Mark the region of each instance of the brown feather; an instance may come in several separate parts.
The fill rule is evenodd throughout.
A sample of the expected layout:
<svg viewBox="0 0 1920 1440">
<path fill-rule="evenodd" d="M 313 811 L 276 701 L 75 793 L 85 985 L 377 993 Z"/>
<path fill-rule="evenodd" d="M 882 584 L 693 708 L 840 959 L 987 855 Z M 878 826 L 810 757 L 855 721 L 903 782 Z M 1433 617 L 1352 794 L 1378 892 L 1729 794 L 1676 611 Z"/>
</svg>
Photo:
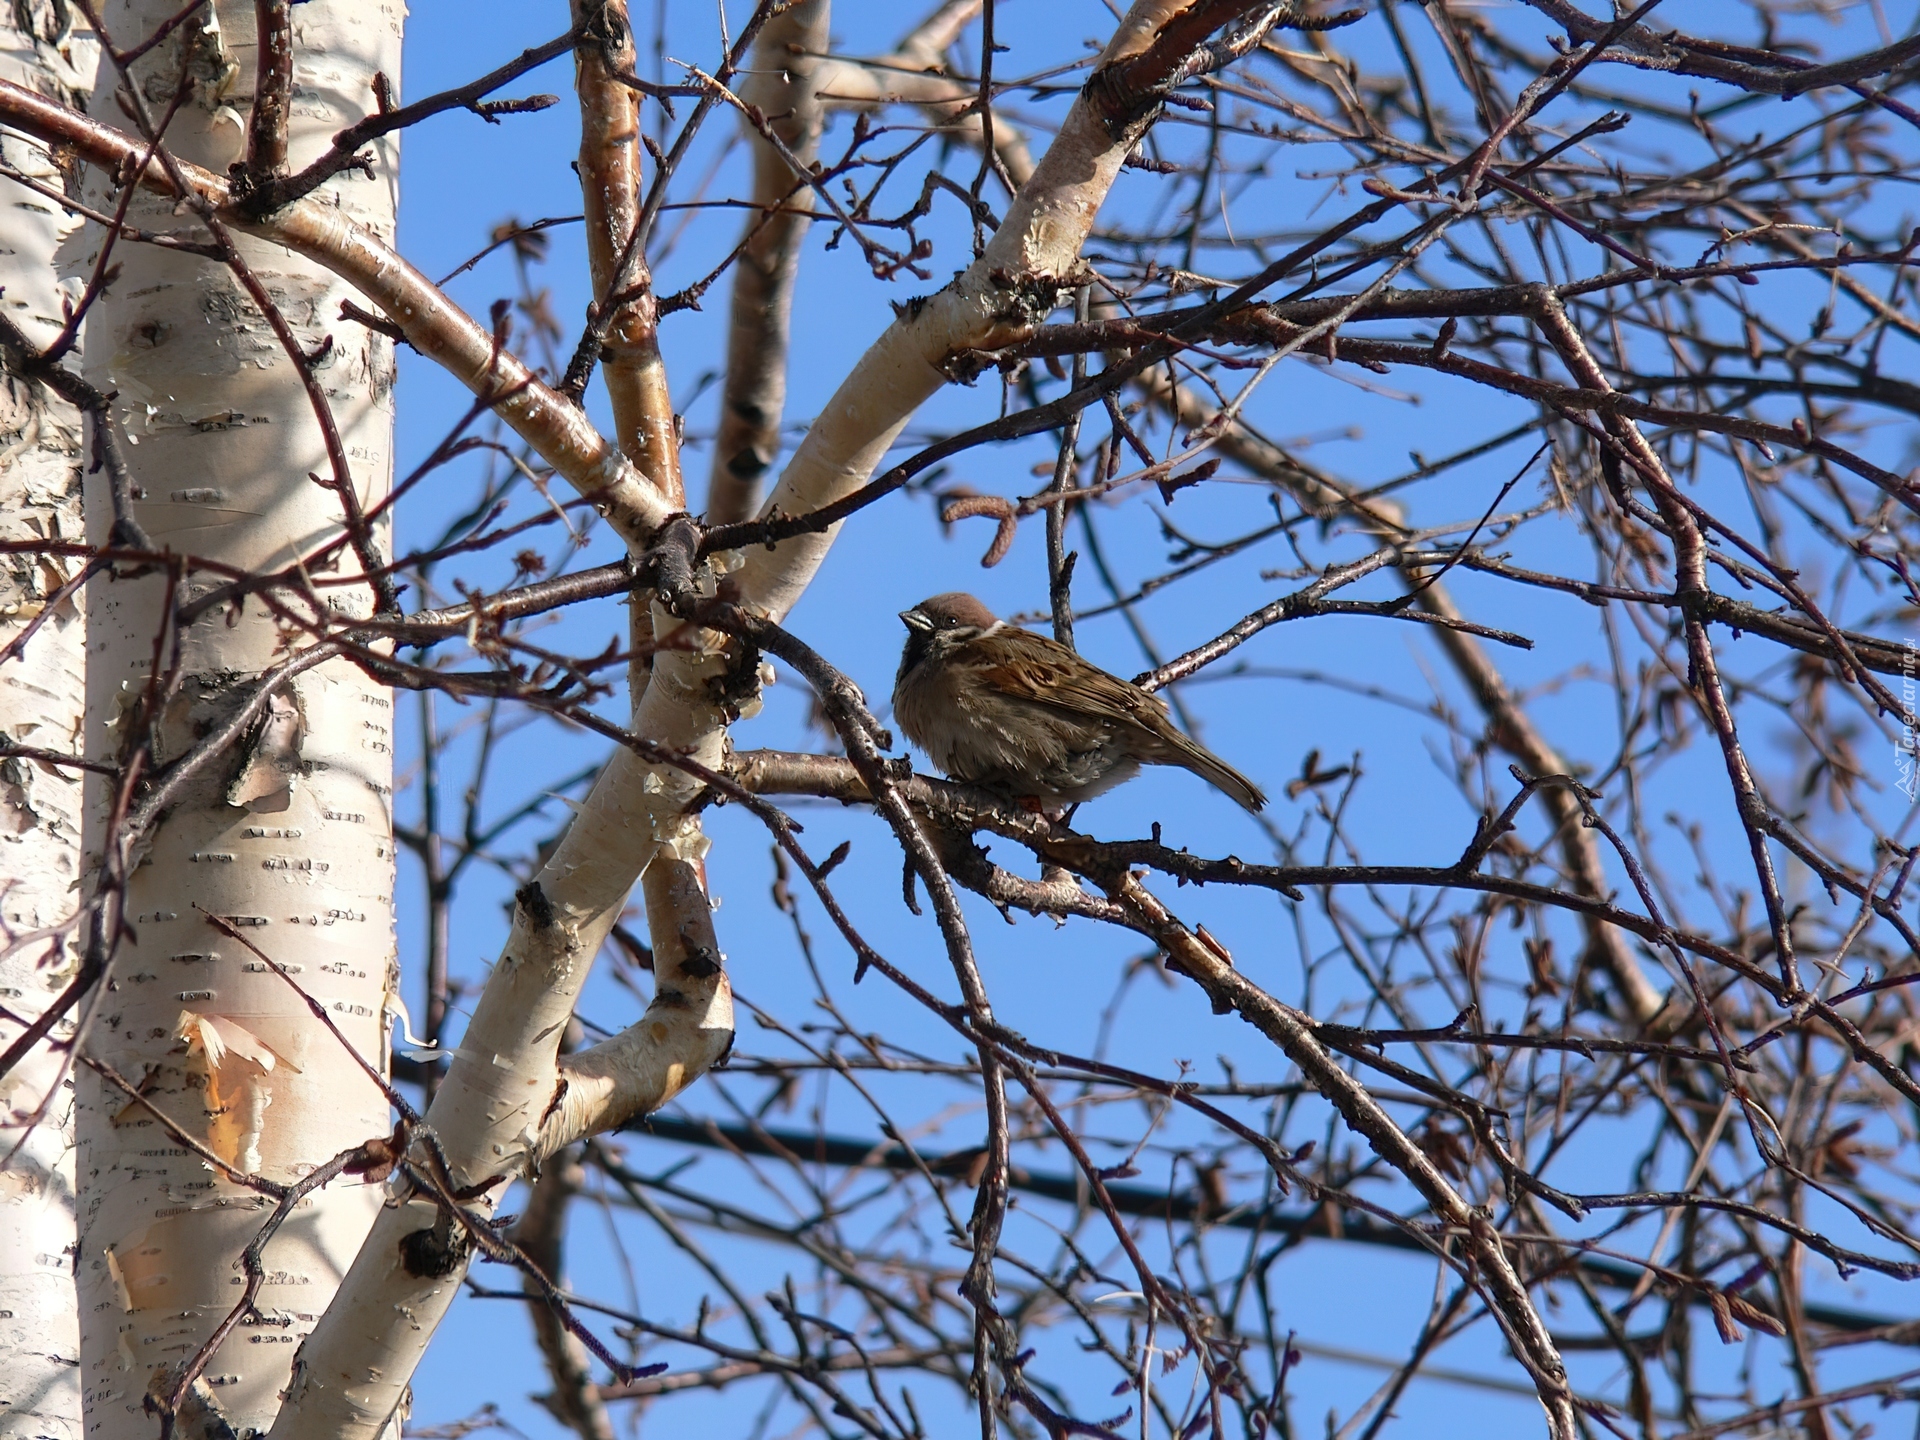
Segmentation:
<svg viewBox="0 0 1920 1440">
<path fill-rule="evenodd" d="M 936 621 L 965 626 L 909 672 L 905 664 L 895 694 L 896 714 L 909 735 L 954 777 L 1072 798 L 1091 795 L 1132 775 L 1140 763 L 1176 765 L 1196 774 L 1251 811 L 1258 812 L 1266 801 L 1253 782 L 1175 728 L 1164 702 L 1139 687 L 1106 672 L 1049 637 L 993 621 L 990 613 L 971 596 L 953 593 L 923 602 L 916 610 Z"/>
</svg>

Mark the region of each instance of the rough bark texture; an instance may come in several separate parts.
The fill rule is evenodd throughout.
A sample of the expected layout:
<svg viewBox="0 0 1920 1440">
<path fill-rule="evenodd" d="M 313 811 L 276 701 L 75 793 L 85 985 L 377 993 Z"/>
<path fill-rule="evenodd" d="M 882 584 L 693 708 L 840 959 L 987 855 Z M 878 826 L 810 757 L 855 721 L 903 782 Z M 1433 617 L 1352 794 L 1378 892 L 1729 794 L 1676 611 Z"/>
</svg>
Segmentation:
<svg viewBox="0 0 1920 1440">
<path fill-rule="evenodd" d="M 590 964 L 643 865 L 648 916 L 706 911 L 694 866 L 707 847 L 694 819 L 681 813 L 693 787 L 675 770 L 653 768 L 625 748 L 615 753 L 538 877 L 520 891 L 512 931 L 428 1114 L 462 1188 L 497 1179 L 470 1207 L 488 1214 L 511 1179 L 585 1132 L 565 1132 L 557 1122 L 576 1113 L 610 1123 L 608 1106 L 624 1117 L 657 1108 L 710 1067 L 732 1044 L 731 992 L 711 950 L 688 947 L 694 963 L 683 967 L 656 949 L 657 996 L 642 1020 L 618 1037 L 568 1058 L 562 1091 L 554 1053 Z M 350 1440 L 380 1434 L 459 1286 L 463 1260 L 444 1273 L 419 1273 L 393 1261 L 405 1237 L 436 1228 L 441 1212 L 428 1196 L 385 1208 L 333 1306 L 302 1350 L 293 1388 L 272 1435 Z M 632 728 L 709 764 L 720 763 L 724 717 L 706 694 L 703 676 L 721 673 L 722 658 L 695 651 L 657 665 Z M 656 612 L 655 622 L 669 637 L 679 623 Z M 576 1066 L 586 1106 L 574 1100 Z"/>
<path fill-rule="evenodd" d="M 339 662 L 310 669 L 279 690 L 229 763 L 208 766 L 183 792 L 130 865 L 122 938 L 86 1024 L 85 1050 L 143 1086 L 152 1102 L 239 1169 L 290 1182 L 336 1152 L 389 1129 L 386 1100 L 282 977 L 208 925 L 204 912 L 227 917 L 324 1004 L 357 1051 L 381 1065 L 392 976 L 391 698 L 356 669 Z M 88 319 L 88 377 L 118 396 L 116 410 L 144 496 L 137 517 L 155 543 L 254 570 L 282 567 L 341 533 L 341 500 L 306 477 L 331 469 L 299 372 L 230 270 L 194 256 L 131 244 L 115 250 L 123 275 Z M 235 1301 L 233 1260 L 260 1227 L 264 1202 L 168 1140 L 156 1119 L 96 1077 L 79 1080 L 83 1375 L 90 1436 L 151 1436 L 155 1423 L 140 1406 L 154 1371 L 186 1362 Z M 163 575 L 103 581 L 91 599 L 87 749 L 102 759 L 122 750 L 158 657 L 180 675 L 154 724 L 157 764 L 175 757 L 235 708 L 285 652 L 272 612 L 256 601 L 207 615 L 172 642 Z M 218 1410 L 240 1432 L 271 1423 L 298 1339 L 320 1315 L 380 1204 L 378 1189 L 342 1179 L 304 1202 L 268 1248 L 260 1323 L 240 1326 L 204 1375 Z M 392 342 L 336 318 L 348 288 L 319 266 L 244 236 L 236 243 L 309 355 L 332 343 L 315 368 L 339 427 L 362 506 L 377 502 L 390 480 Z M 241 156 L 253 73 L 254 7 L 223 4 L 188 21 L 135 67 L 147 107 L 164 114 L 183 66 L 195 87 L 166 134 L 180 157 L 221 172 Z M 401 10 L 398 0 L 320 0 L 296 10 L 292 163 L 301 165 L 371 105 L 373 72 L 398 78 Z M 320 197 L 346 222 L 392 237 L 396 154 L 380 144 L 376 179 L 344 175 Z M 172 0 L 112 4 L 103 17 L 109 36 L 130 45 L 179 8 Z M 129 213 L 134 224 L 162 231 L 192 224 L 169 200 L 140 195 Z M 104 123 L 127 125 L 108 67 L 89 108 Z M 353 583 L 319 592 L 340 613 L 368 613 L 368 588 Z M 110 842 L 102 796 L 90 810 L 90 850 Z M 110 517 L 90 500 L 92 534 L 104 541 Z M 320 583 L 355 573 L 346 548 Z"/>
<path fill-rule="evenodd" d="M 392 248 L 390 239 L 321 197 L 308 196 L 261 217 L 233 205 L 229 182 L 205 167 L 178 159 L 174 167 L 189 193 L 221 211 L 229 228 L 274 242 L 316 262 L 383 310 L 413 347 L 477 395 L 489 397 L 494 412 L 599 510 L 636 551 L 673 511 L 624 454 L 600 435 L 582 408 L 560 396 L 513 353 L 501 350 L 490 330 L 465 313 Z M 79 158 L 108 172 L 139 165 L 147 151 L 115 117 L 93 120 L 48 103 L 28 91 L 0 83 L 0 116 L 73 148 Z M 173 173 L 154 161 L 138 172 L 143 189 L 163 198 L 170 217 L 176 192 Z"/>
<path fill-rule="evenodd" d="M 63 1052 L 43 1045 L 0 1087 L 0 1440 L 80 1435 L 79 1336 L 72 1273 L 75 1238 L 72 1093 Z M 74 932 L 55 929 L 72 916 L 80 871 L 82 790 L 79 773 L 16 757 L 0 761 L 0 1007 L 31 1020 L 71 977 L 78 957 Z M 0 651 L 39 625 L 19 654 L 0 661 L 0 739 L 60 752 L 79 753 L 85 616 L 79 594 L 53 602 L 81 565 L 22 555 L 0 558 Z M 83 539 L 81 499 L 82 421 L 75 409 L 40 387 L 0 374 L 0 540 Z M 59 334 L 63 318 L 53 265 L 56 248 L 72 224 L 49 198 L 0 180 L 0 309 L 34 344 L 44 346 Z M 0 78 L 76 102 L 91 84 L 95 47 L 63 6 L 0 7 Z M 59 193 L 68 181 L 46 149 L 11 131 L 0 131 L 0 160 Z M 0 1017 L 0 1046 L 18 1034 L 18 1026 Z M 70 1039 L 71 1027 L 62 1025 L 54 1040 Z"/>
<path fill-rule="evenodd" d="M 662 747 L 714 764 L 735 706 L 751 703 L 755 646 L 804 674 L 847 758 L 733 755 L 734 774 L 777 788 L 873 805 L 906 855 L 904 908 L 930 899 L 964 1004 L 862 937 L 827 872 L 771 810 L 781 857 L 772 894 L 820 998 L 843 982 L 820 967 L 791 877 L 802 873 L 866 975 L 977 1050 L 977 1066 L 894 1064 L 883 1031 L 830 1033 L 767 1016 L 772 1045 L 714 1095 L 743 1114 L 771 1114 L 809 1074 L 821 1080 L 819 1116 L 871 1101 L 896 1144 L 858 1136 L 674 1124 L 663 1137 L 731 1152 L 739 1177 L 770 1186 L 757 1216 L 737 1209 L 738 1185 L 677 1187 L 675 1208 L 733 1250 L 708 1260 L 644 1194 L 656 1181 L 589 1145 L 590 1161 L 726 1292 L 728 1305 L 682 1331 L 640 1324 L 635 1344 L 706 1348 L 724 1364 L 606 1388 L 603 1398 L 784 1385 L 765 1428 L 860 1429 L 878 1436 L 924 1429 L 918 1415 L 876 1414 L 835 1378 L 851 1369 L 836 1347 L 899 1321 L 921 1334 L 870 1356 L 873 1371 L 903 1368 L 1002 1425 L 1058 1436 L 1126 1422 L 1171 1434 L 1282 1430 L 1296 1369 L 1285 1268 L 1209 1267 L 1233 1229 L 1267 1237 L 1270 1259 L 1306 1237 L 1438 1253 L 1445 1259 L 1426 1324 L 1396 1356 L 1359 1356 L 1393 1374 L 1341 1424 L 1378 1431 L 1490 1306 L 1562 1435 L 1612 1423 L 1650 1434 L 1796 1426 L 1828 1433 L 1821 1409 L 1901 1396 L 1903 1376 L 1827 1389 L 1871 1344 L 1911 1342 L 1916 1326 L 1824 1299 L 1815 1258 L 1882 1278 L 1920 1278 L 1900 1245 L 1912 1140 L 1913 927 L 1901 912 L 1917 856 L 1896 841 L 1914 785 L 1911 682 L 1904 703 L 1882 676 L 1913 678 L 1898 635 L 1920 495 L 1881 464 L 1897 464 L 1898 432 L 1861 411 L 1920 412 L 1915 389 L 1871 364 L 1888 329 L 1920 333 L 1897 309 L 1914 246 L 1874 202 L 1901 162 L 1896 91 L 1920 39 L 1826 66 L 1788 0 L 1760 0 L 1773 52 L 1589 22 L 1559 0 L 1534 0 L 1594 48 L 1532 49 L 1539 28 L 1467 23 L 1458 6 L 1337 14 L 1260 0 L 1171 0 L 1138 10 L 1118 55 L 1089 70 L 1084 55 L 1018 53 L 996 66 L 991 8 L 965 82 L 937 70 L 939 25 L 927 30 L 924 68 L 903 44 L 894 58 L 813 70 L 828 106 L 886 105 L 929 125 L 858 124 L 840 166 L 800 203 L 830 210 L 881 278 L 959 241 L 944 208 L 966 209 L 968 258 L 986 243 L 993 157 L 951 150 L 969 126 L 1005 161 L 990 75 L 1059 106 L 1046 173 L 1013 206 L 992 258 L 940 294 L 905 299 L 788 474 L 778 520 L 717 530 L 646 518 L 678 506 L 664 392 L 632 365 L 645 290 L 619 1 L 571 12 L 586 24 L 493 74 L 565 57 L 584 39 L 579 158 L 598 306 L 561 386 L 499 397 L 483 330 L 321 198 L 273 214 L 273 155 L 255 103 L 249 156 L 227 179 L 199 168 L 171 216 L 191 230 L 196 204 L 237 195 L 231 222 L 276 237 L 371 293 L 574 482 L 596 495 L 642 562 L 536 579 L 489 596 L 516 524 L 472 544 L 494 554 L 467 604 L 356 623 L 355 640 L 418 636 L 429 694 L 480 695 L 626 743 L 551 864 L 520 891 L 518 922 L 391 1207 L 308 1345 L 285 1432 L 351 1435 L 386 1426 L 465 1265 L 462 1231 L 494 1257 L 487 1228 L 510 1176 L 540 1171 L 527 1273 L 549 1299 L 561 1181 L 553 1150 L 689 1085 L 723 1049 L 731 1019 L 695 823 L 684 815 L 694 781 Z M 1293 823 L 1266 832 L 1276 864 L 1081 833 L 883 762 L 852 680 L 763 616 L 799 594 L 826 540 L 762 547 L 881 502 L 859 517 L 883 576 L 905 553 L 941 572 L 972 558 L 944 551 L 912 514 L 997 518 L 989 565 L 1047 515 L 1047 562 L 995 590 L 1044 581 L 1060 637 L 1071 625 L 1075 559 L 1086 559 L 1165 690 L 1206 670 L 1252 764 L 1284 767 Z M 1054 1048 L 1095 1018 L 1085 1003 L 1030 1040 L 996 1021 L 954 887 L 992 905 L 1105 927 L 1137 957 L 1142 932 L 1216 1012 L 1248 1019 L 1220 1030 L 1222 1084 L 1190 1075 L 1181 1040 L 1138 1023 L 1154 961 L 1096 968 L 1115 984 L 1092 1044 L 1099 1058 Z M 504 618 L 555 615 L 574 603 L 631 594 L 634 736 L 568 698 L 613 651 L 515 675 L 494 662 Z M 644 1022 L 585 1056 L 556 1056 L 609 912 L 643 870 L 659 990 Z M 209 1134 L 249 1159 L 271 1058 L 242 1026 L 190 1014 L 182 1063 L 199 1047 Z M 204 753 L 232 760 L 228 804 L 265 799 L 290 777 L 306 733 L 301 693 Z M 1621 62 L 1792 96 L 1806 85 L 1853 92 L 1760 107 L 1639 101 L 1602 117 Z M 763 21 L 784 6 L 759 5 L 659 169 L 691 159 L 698 129 L 732 103 L 804 179 L 763 108 L 726 87 Z M 695 174 L 658 177 L 689 246 L 734 259 L 738 200 Z M 480 744 L 465 827 L 422 807 L 424 851 L 501 836 L 540 809 L 483 801 L 495 713 Z M 834 1254 L 819 1313 L 801 1314 L 797 1289 L 756 1302 L 727 1274 L 756 1234 L 797 1274 Z M 1000 371 L 967 408 L 997 416 L 907 457 L 917 397 L 945 381 Z M 1259 182 L 1287 171 L 1284 147 L 1334 136 L 1378 203 Z M 1117 152 L 1144 204 L 1101 225 L 1097 275 L 1076 257 Z M 547 1330 L 562 1415 L 603 1440 L 577 1351 Z M 1168 912 L 1147 887 L 1239 887 L 1287 898 L 1291 911 L 1183 894 L 1226 938 Z M 1417 698 L 1388 673 L 1404 670 L 1393 632 L 1432 648 L 1450 672 Z M 81 123 L 39 96 L 0 83 L 0 120 L 63 138 L 35 114 Z M 222 46 L 175 46 L 212 106 L 229 90 Z M 931 465 L 955 455 L 1006 494 L 935 493 Z M 1432 444 L 1405 470 L 1373 442 L 1330 461 L 1316 447 L 1370 435 Z M 795 1229 L 780 1199 L 824 1182 L 847 1201 Z M 623 418 L 594 435 L 580 400 L 597 363 Z M 227 1440 L 212 1384 L 182 1412 L 192 1440 Z M 1105 1164 L 1154 1143 L 1172 1158 L 1164 1187 Z M 1134 422 L 1119 389 L 1137 382 L 1191 430 Z M 914 1143 L 978 1114 L 985 1144 L 935 1155 Z M 1209 851 L 1250 838 L 1208 830 L 1191 799 L 1142 808 L 1198 828 Z M 1154 615 L 1214 637 L 1164 659 L 1148 628 Z M 1406 768 L 1406 715 L 1433 746 L 1437 788 Z M 1642 139 L 1605 145 L 1629 116 L 1667 126 L 1654 171 Z M 97 124 L 81 153 L 139 161 L 139 145 Z M 1292 559 L 1257 576 L 1288 588 L 1243 614 L 1260 559 Z M 1080 1117 L 1137 1110 L 1143 1131 L 1086 1130 Z M 1140 1041 L 1134 1072 L 1109 1062 L 1120 1022 Z M 298 582 L 262 577 L 282 614 L 307 602 Z M 289 0 L 256 0 L 264 35 L 285 32 Z M 1074 1208 L 1060 1231 L 1013 1196 Z M 1078 1265 L 1113 1233 L 1126 1265 Z M 1755 736 L 1791 731 L 1778 762 L 1749 750 Z M 1319 27 L 1357 20 L 1351 61 Z M 1367 75 L 1386 38 L 1404 77 Z M 838 873 L 850 899 L 870 883 L 862 859 Z M 1774 139 L 1729 136 L 1764 109 Z M 1196 109 L 1143 135 L 1159 103 Z M 1026 1170 L 1063 1145 L 1070 1173 Z M 1056 123 L 1082 77 L 1087 113 Z M 153 728 L 131 709 L 117 715 L 122 738 Z M 860 1378 L 882 1412 L 894 1379 Z M 1080 324 L 1044 325 L 1065 293 Z M 1078 554 L 1066 550 L 1066 512 L 1085 525 Z M 1086 376 L 1088 354 L 1106 351 L 1104 374 Z"/>
</svg>

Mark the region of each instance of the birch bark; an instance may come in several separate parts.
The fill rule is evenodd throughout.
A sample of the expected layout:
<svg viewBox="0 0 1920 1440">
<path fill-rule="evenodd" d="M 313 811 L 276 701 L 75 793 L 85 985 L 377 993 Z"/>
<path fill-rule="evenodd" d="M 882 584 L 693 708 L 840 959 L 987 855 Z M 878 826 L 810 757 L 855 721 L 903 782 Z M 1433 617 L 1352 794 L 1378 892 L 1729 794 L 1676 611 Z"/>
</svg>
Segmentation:
<svg viewBox="0 0 1920 1440">
<path fill-rule="evenodd" d="M 80 1434 L 79 1335 L 72 1274 L 75 1235 L 72 1092 L 62 1050 L 43 1045 L 6 1079 L 0 1095 L 0 1382 L 0 1440 L 67 1440 Z M 81 773 L 15 757 L 0 762 L 0 1007 L 31 1021 L 72 976 L 78 958 L 74 932 L 60 928 L 75 912 L 81 864 Z M 79 753 L 85 635 L 82 595 L 59 596 L 80 565 L 22 555 L 0 560 L 0 738 L 51 751 Z M 81 539 L 82 422 L 78 412 L 48 390 L 11 376 L 0 376 L 0 540 Z M 38 347 L 52 342 L 63 326 L 54 254 L 71 223 L 52 198 L 0 179 L 0 309 Z M 31 5 L 0 9 L 0 77 L 76 104 L 91 86 L 96 47 L 63 6 Z M 44 147 L 13 131 L 0 131 L 0 161 L 60 194 L 68 179 Z M 0 1048 L 21 1028 L 0 1017 Z M 61 1026 L 52 1038 L 65 1042 L 72 1026 Z"/>
<path fill-rule="evenodd" d="M 356 669 L 335 661 L 282 684 L 232 760 L 203 767 L 134 854 L 114 829 L 106 794 L 90 805 L 88 849 L 127 880 L 113 908 L 125 924 L 84 1027 L 84 1050 L 143 1087 L 148 1100 L 239 1169 L 290 1182 L 343 1149 L 389 1129 L 386 1101 L 283 978 L 208 926 L 207 912 L 240 927 L 328 1009 L 354 1048 L 380 1066 L 393 978 L 390 697 Z M 111 393 L 142 495 L 136 517 L 156 544 L 254 571 L 283 567 L 341 535 L 341 499 L 307 478 L 332 471 L 300 374 L 233 272 L 216 262 L 151 246 L 119 245 L 113 258 L 124 269 L 87 320 L 88 378 Z M 170 1141 L 156 1118 L 96 1076 L 78 1078 L 83 1384 L 90 1437 L 152 1436 L 143 1401 L 154 1378 L 186 1363 L 235 1302 L 235 1258 L 259 1228 L 266 1203 Z M 286 654 L 283 628 L 258 599 L 177 628 L 169 619 L 167 576 L 152 572 L 99 583 L 90 615 L 87 749 L 108 760 L 145 738 L 162 767 L 235 709 Z M 268 1248 L 258 1317 L 237 1329 L 204 1372 L 219 1413 L 240 1433 L 271 1423 L 297 1342 L 324 1309 L 379 1205 L 379 1189 L 342 1179 L 307 1199 Z M 309 355 L 339 428 L 362 507 L 376 503 L 389 482 L 393 359 L 389 340 L 335 318 L 350 289 L 321 267 L 270 243 L 235 237 L 242 254 Z M 132 68 L 148 111 L 164 115 L 183 72 L 191 88 L 165 134 L 170 152 L 222 173 L 242 156 L 255 67 L 255 7 L 236 3 L 203 8 Z M 400 0 L 317 0 L 294 10 L 290 143 L 298 166 L 371 106 L 374 72 L 398 80 Z M 380 142 L 374 179 L 346 173 L 315 198 L 347 223 L 391 240 L 396 151 Z M 322 603 L 339 615 L 366 615 L 373 603 L 347 546 L 312 571 Z M 174 0 L 115 0 L 102 14 L 106 36 L 128 47 L 180 9 Z M 199 229 L 190 212 L 145 193 L 132 200 L 131 223 L 156 231 Z M 118 72 L 105 65 L 89 109 L 100 121 L 128 126 Z M 102 543 L 112 518 L 90 497 L 90 531 Z M 193 579 L 173 599 L 186 602 L 217 582 Z"/>
</svg>

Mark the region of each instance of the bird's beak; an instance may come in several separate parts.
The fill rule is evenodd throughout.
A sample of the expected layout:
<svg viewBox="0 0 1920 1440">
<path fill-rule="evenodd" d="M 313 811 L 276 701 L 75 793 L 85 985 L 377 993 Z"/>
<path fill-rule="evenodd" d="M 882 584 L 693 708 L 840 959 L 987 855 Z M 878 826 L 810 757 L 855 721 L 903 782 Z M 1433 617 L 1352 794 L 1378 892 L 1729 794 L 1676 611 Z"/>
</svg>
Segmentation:
<svg viewBox="0 0 1920 1440">
<path fill-rule="evenodd" d="M 931 631 L 933 627 L 931 620 L 922 612 L 917 609 L 910 609 L 899 613 L 899 617 L 910 630 L 921 631 Z"/>
</svg>

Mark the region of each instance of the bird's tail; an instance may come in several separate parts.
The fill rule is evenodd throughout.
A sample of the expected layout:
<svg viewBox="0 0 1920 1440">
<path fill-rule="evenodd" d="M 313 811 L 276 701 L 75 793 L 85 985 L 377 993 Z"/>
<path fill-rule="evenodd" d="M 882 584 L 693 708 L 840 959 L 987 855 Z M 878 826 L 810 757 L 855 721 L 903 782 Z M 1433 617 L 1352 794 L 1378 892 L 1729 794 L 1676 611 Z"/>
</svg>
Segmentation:
<svg viewBox="0 0 1920 1440">
<path fill-rule="evenodd" d="M 1174 731 L 1172 736 L 1178 751 L 1176 762 L 1202 778 L 1250 812 L 1258 814 L 1266 804 L 1266 797 L 1249 779 L 1206 749 Z"/>
</svg>

